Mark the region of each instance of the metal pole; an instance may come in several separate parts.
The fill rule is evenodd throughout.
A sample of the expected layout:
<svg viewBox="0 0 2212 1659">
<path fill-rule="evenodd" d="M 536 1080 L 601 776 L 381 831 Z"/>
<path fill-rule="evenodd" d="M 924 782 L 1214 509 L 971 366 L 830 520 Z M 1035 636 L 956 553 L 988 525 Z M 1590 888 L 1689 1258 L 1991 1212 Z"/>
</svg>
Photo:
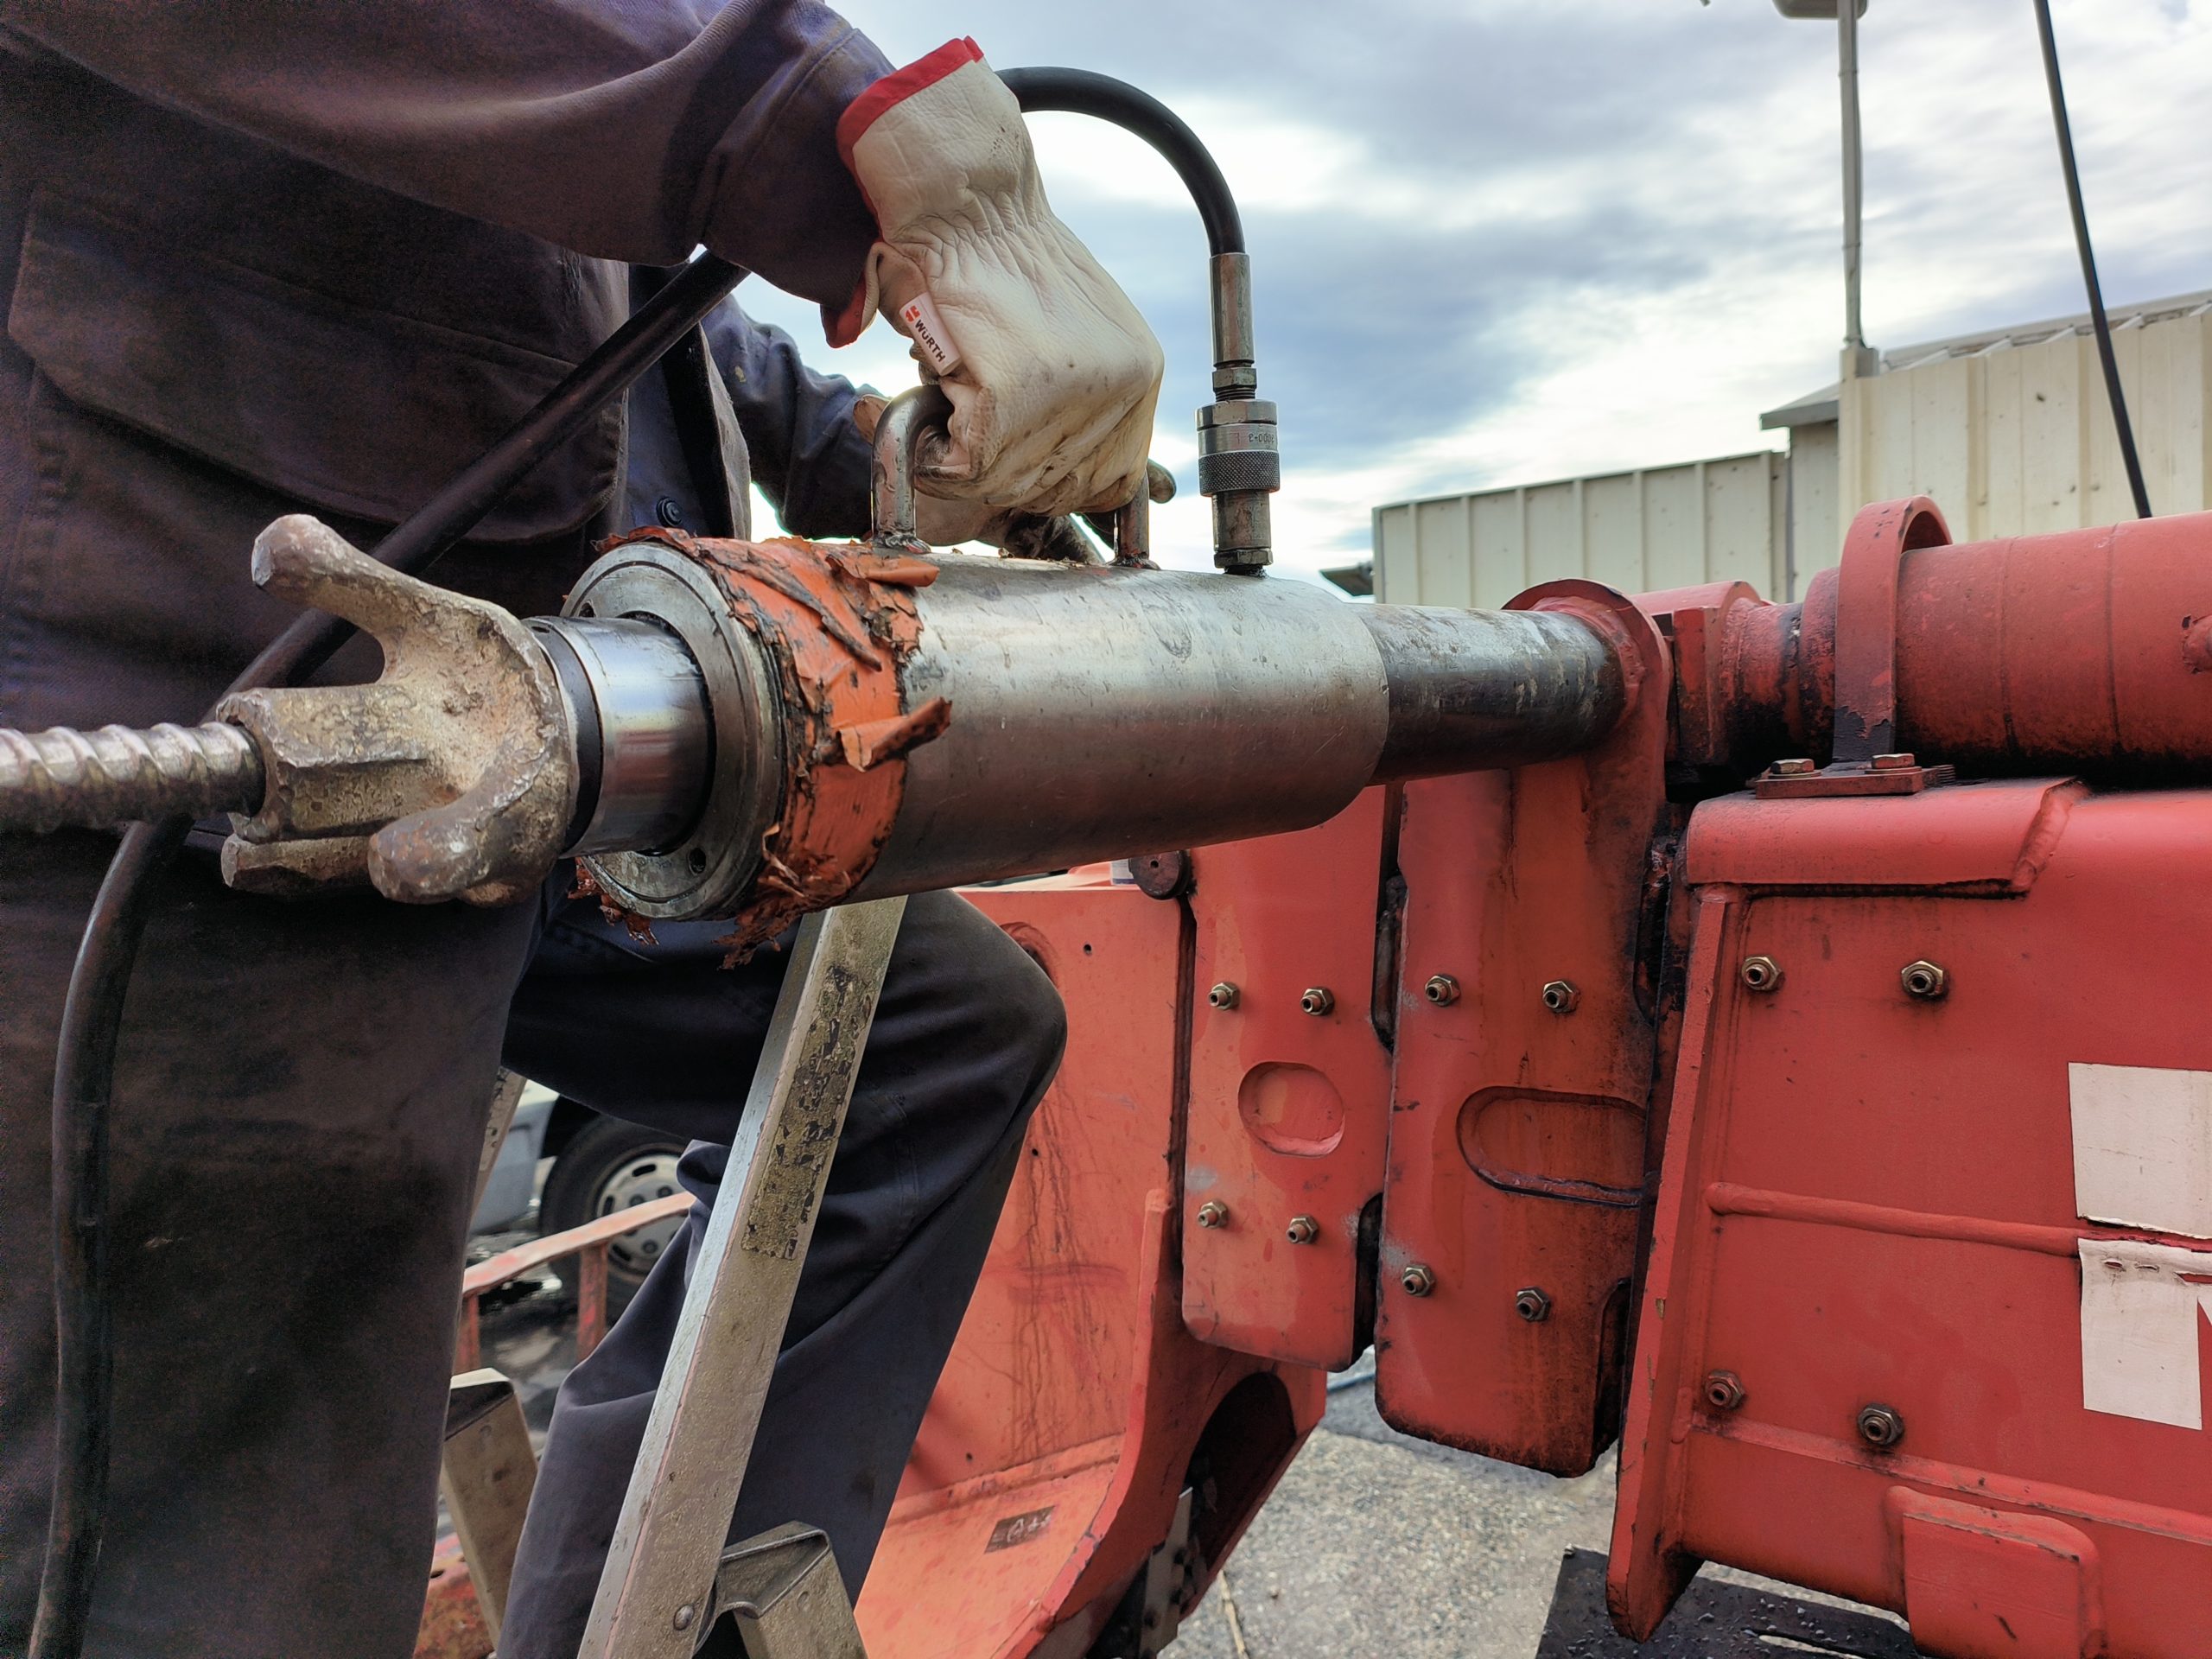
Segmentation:
<svg viewBox="0 0 2212 1659">
<path fill-rule="evenodd" d="M 699 1642 L 750 1452 L 906 900 L 897 898 L 818 912 L 802 923 L 718 1197 L 695 1261 L 677 1325 L 582 1645 L 582 1659 L 689 1659 Z"/>
<path fill-rule="evenodd" d="M 1842 139 L 1843 239 L 1846 321 L 1844 347 L 1854 374 L 1870 372 L 1861 321 L 1860 276 L 1862 156 L 1858 73 L 1856 0 L 1840 0 L 1837 7 Z"/>
</svg>

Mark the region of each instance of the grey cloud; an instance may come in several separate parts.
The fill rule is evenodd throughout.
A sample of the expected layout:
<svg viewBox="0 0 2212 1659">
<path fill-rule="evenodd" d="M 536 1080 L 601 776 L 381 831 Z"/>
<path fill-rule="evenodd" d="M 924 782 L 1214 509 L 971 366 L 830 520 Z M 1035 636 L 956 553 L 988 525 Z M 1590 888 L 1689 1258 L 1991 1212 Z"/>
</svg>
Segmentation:
<svg viewBox="0 0 2212 1659">
<path fill-rule="evenodd" d="M 1817 25 L 1783 22 L 1764 0 L 1656 0 L 1605 10 L 1567 0 L 1481 8 L 1451 0 L 1359 5 L 1127 0 L 1111 5 L 970 0 L 956 9 L 853 0 L 848 10 L 897 57 L 923 52 L 955 28 L 979 37 L 996 64 L 1070 62 L 1124 76 L 1173 103 L 1242 104 L 1343 136 L 1377 168 L 1440 200 L 1501 177 L 1541 177 L 1580 162 L 1575 194 L 1523 217 L 1452 230 L 1387 218 L 1249 209 L 1266 389 L 1283 404 L 1290 465 L 1345 469 L 1385 459 L 1411 442 L 1512 409 L 1535 378 L 1561 361 L 1601 362 L 1616 344 L 1596 333 L 1608 298 L 1698 292 L 1724 269 L 1746 331 L 1771 327 L 1765 307 L 1779 285 L 1836 285 L 1836 110 L 1832 48 Z M 1890 344 L 2081 308 L 2031 21 L 2018 0 L 1948 0 L 1936 9 L 1877 0 L 1864 35 L 1869 140 L 1868 308 L 1876 337 Z M 1201 239 L 1185 205 L 1164 193 L 1158 207 L 1070 200 L 1062 207 L 1133 293 L 1163 338 L 1172 366 L 1163 418 L 1174 424 L 1207 396 Z M 2092 0 L 2059 0 L 2094 224 L 2184 175 L 2170 134 L 2154 138 L 2126 99 Z M 2108 292 L 2121 298 L 2205 287 L 2205 200 L 2198 181 L 2190 204 L 2153 234 L 2101 240 Z M 1774 346 L 1776 404 L 1832 377 L 1835 338 L 1825 331 Z M 1945 142 L 1904 141 L 1892 116 L 1908 99 Z M 1960 270 L 1980 273 L 1971 292 L 1924 282 Z M 1484 481 L 1471 455 L 1437 488 Z M 2202 29 L 2177 1 L 2164 5 L 2172 29 Z M 1209 141 L 1229 153 L 1252 136 L 1208 130 Z M 1667 449 L 1665 408 L 1653 408 L 1654 451 Z M 1663 397 L 1670 389 L 1622 386 L 1621 398 Z"/>
</svg>

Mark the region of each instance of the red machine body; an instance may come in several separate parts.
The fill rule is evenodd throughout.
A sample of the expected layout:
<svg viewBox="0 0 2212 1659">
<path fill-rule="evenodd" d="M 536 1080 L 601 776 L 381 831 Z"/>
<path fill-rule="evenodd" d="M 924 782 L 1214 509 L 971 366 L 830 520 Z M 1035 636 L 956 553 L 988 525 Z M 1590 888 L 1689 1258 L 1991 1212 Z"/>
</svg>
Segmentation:
<svg viewBox="0 0 2212 1659">
<path fill-rule="evenodd" d="M 872 1654 L 1155 1653 L 1320 1414 L 1321 1377 L 1374 1341 L 1382 1411 L 1408 1432 L 1565 1474 L 1624 1446 L 1609 1595 L 1623 1630 L 1648 1635 L 1701 1560 L 1739 1566 L 1901 1611 L 1923 1651 L 1946 1659 L 2172 1659 L 2212 1653 L 2212 1443 L 2204 1427 L 2202 1310 L 2212 1309 L 2212 1032 L 2197 1007 L 2212 979 L 2212 791 L 2211 627 L 2212 515 L 1955 548 L 1930 503 L 1870 507 L 1803 605 L 1770 606 L 1738 583 L 1626 601 L 1580 582 L 1524 595 L 1605 622 L 1633 685 L 1628 715 L 1601 746 L 1570 760 L 1376 789 L 1316 830 L 1192 854 L 1187 880 L 1115 884 L 1096 871 L 976 894 L 1052 972 L 1071 1003 L 1072 1042 L 861 1606 Z"/>
</svg>

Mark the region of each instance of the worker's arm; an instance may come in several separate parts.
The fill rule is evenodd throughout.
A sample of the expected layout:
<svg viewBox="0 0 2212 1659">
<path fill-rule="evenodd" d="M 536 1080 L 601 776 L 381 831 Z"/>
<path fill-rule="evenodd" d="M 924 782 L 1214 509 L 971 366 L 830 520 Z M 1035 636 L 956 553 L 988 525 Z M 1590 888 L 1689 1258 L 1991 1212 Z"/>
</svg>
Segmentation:
<svg viewBox="0 0 2212 1659">
<path fill-rule="evenodd" d="M 754 321 L 731 300 L 712 313 L 705 325 L 712 355 L 720 367 L 747 449 L 753 481 L 789 532 L 812 539 L 865 537 L 872 528 L 873 436 L 885 399 L 872 389 L 810 368 L 798 344 L 782 329 Z M 924 540 L 939 548 L 976 541 L 999 544 L 1018 517 L 978 502 L 923 494 L 917 499 L 917 527 Z M 1064 557 L 1070 543 L 1051 543 L 1062 550 L 1030 555 Z M 1047 546 L 1032 531 L 1033 544 Z"/>
<path fill-rule="evenodd" d="M 751 465 L 753 479 L 787 531 L 812 538 L 866 536 L 870 527 L 871 444 L 854 420 L 855 405 L 867 392 L 842 377 L 821 373 L 808 366 L 796 341 L 780 328 L 753 321 L 733 302 L 725 302 L 706 321 L 709 348 L 724 379 Z"/>
<path fill-rule="evenodd" d="M 612 260 L 675 264 L 700 245 L 835 311 L 849 308 L 877 229 L 835 142 L 838 118 L 889 66 L 868 39 L 813 0 L 0 0 L 0 26 L 148 99 L 240 131 L 379 187 Z"/>
</svg>

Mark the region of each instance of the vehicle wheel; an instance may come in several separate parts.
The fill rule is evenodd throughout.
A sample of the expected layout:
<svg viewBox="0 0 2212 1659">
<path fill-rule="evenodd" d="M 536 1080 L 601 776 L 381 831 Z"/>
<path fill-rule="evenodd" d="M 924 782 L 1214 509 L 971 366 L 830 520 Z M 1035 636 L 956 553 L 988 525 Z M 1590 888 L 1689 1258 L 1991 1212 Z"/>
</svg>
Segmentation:
<svg viewBox="0 0 2212 1659">
<path fill-rule="evenodd" d="M 540 1234 L 561 1232 L 596 1218 L 677 1192 L 677 1164 L 686 1144 L 659 1130 L 597 1116 L 575 1133 L 557 1157 L 543 1185 L 540 1203 Z M 607 1299 L 610 1317 L 626 1304 L 684 1221 L 677 1216 L 621 1236 L 611 1243 L 607 1260 Z M 577 1264 L 572 1257 L 555 1264 L 563 1283 L 573 1292 Z"/>
</svg>

